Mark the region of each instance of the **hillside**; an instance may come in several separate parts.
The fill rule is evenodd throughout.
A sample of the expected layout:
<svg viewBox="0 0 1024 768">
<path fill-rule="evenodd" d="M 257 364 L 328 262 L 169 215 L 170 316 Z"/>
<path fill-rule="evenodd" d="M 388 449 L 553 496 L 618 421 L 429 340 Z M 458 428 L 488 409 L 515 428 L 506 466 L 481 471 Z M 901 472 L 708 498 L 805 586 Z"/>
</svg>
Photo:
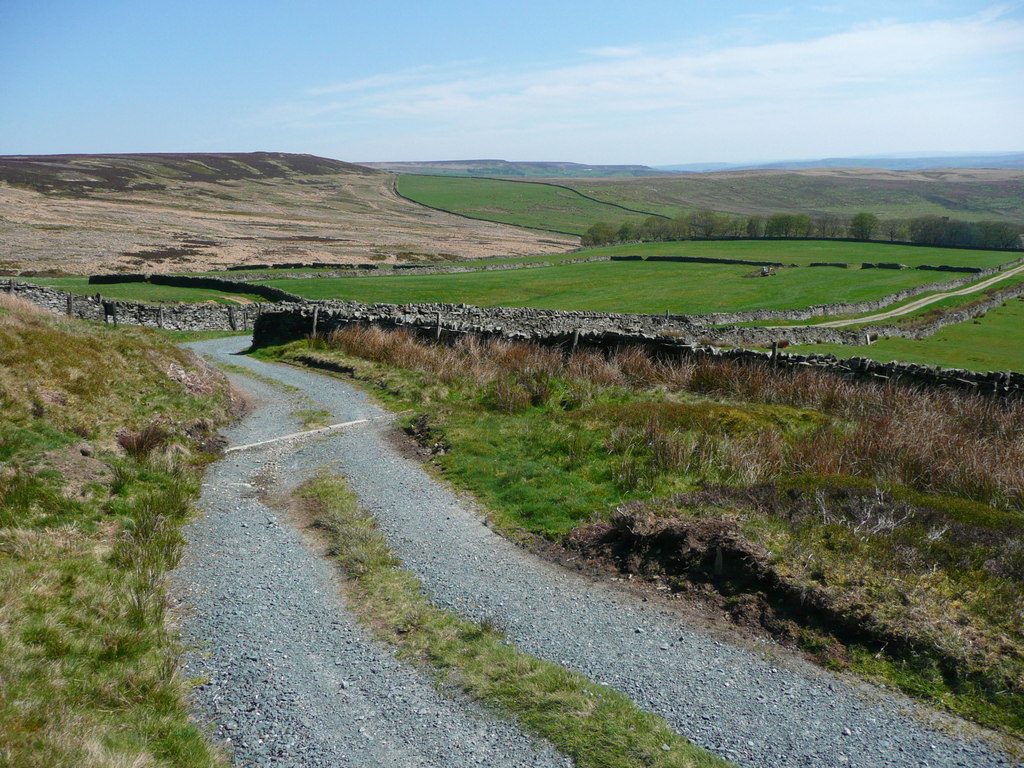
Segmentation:
<svg viewBox="0 0 1024 768">
<path fill-rule="evenodd" d="M 168 271 L 219 267 L 242 263 L 395 261 L 401 259 L 442 259 L 557 252 L 573 246 L 577 240 L 467 219 L 423 208 L 394 194 L 392 175 L 345 162 L 306 155 L 275 153 L 235 153 L 225 154 L 68 155 L 0 157 L 0 269 L 10 272 L 60 270 L 72 273 L 125 270 L 138 271 Z"/>
<path fill-rule="evenodd" d="M 443 177 L 407 174 L 396 179 L 396 189 L 402 196 L 419 203 L 472 218 L 546 230 L 581 235 L 593 224 L 600 221 L 632 221 L 638 224 L 652 214 L 645 211 L 635 211 L 616 204 L 604 203 L 577 192 L 565 184 L 523 182 L 485 178 Z"/>
<path fill-rule="evenodd" d="M 862 211 L 872 212 L 883 218 L 935 215 L 967 220 L 990 219 L 1024 223 L 1024 170 L 952 169 L 925 171 L 896 171 L 848 168 L 815 168 L 800 170 L 762 170 L 698 173 L 630 180 L 600 179 L 562 182 L 583 193 L 601 200 L 669 215 L 704 209 L 740 214 L 762 214 L 775 212 L 817 214 L 852 214 Z"/>
</svg>

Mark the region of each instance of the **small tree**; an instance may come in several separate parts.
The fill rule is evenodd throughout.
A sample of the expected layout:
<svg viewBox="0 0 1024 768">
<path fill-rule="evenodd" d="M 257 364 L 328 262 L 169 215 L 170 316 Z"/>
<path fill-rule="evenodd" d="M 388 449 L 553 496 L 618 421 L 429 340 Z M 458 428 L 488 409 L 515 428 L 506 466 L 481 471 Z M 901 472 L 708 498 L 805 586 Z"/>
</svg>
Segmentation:
<svg viewBox="0 0 1024 768">
<path fill-rule="evenodd" d="M 907 225 L 905 221 L 901 219 L 887 219 L 882 222 L 881 227 L 882 234 L 887 237 L 890 242 L 905 240 L 909 238 L 909 233 Z"/>
<path fill-rule="evenodd" d="M 719 217 L 715 212 L 708 210 L 700 210 L 691 215 L 689 221 L 690 236 L 695 239 L 710 239 L 716 236 L 719 232 L 721 224 Z"/>
<path fill-rule="evenodd" d="M 879 225 L 879 220 L 877 216 L 873 214 L 865 212 L 860 212 L 853 217 L 850 224 L 850 233 L 852 238 L 864 240 L 869 240 Z"/>
<path fill-rule="evenodd" d="M 598 245 L 615 242 L 618 237 L 618 230 L 614 225 L 607 222 L 597 222 L 587 229 L 582 238 L 583 245 Z"/>
<path fill-rule="evenodd" d="M 626 221 L 618 228 L 617 235 L 617 240 L 621 242 L 627 242 L 636 241 L 641 239 L 637 225 L 630 221 Z"/>
</svg>

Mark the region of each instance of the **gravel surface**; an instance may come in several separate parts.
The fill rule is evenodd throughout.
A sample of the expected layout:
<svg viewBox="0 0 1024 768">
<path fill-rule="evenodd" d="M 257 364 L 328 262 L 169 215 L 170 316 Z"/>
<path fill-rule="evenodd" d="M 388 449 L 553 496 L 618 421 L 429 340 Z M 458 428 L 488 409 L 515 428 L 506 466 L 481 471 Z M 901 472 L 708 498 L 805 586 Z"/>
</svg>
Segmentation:
<svg viewBox="0 0 1024 768">
<path fill-rule="evenodd" d="M 232 454 L 209 468 L 199 506 L 204 514 L 188 526 L 186 557 L 173 575 L 184 637 L 194 649 L 185 655 L 184 675 L 205 681 L 194 690 L 200 719 L 211 723 L 239 766 L 384 768 L 491 766 L 564 768 L 573 764 L 549 745 L 526 736 L 512 723 L 502 720 L 455 691 L 440 691 L 421 669 L 397 660 L 389 647 L 372 639 L 347 611 L 339 594 L 336 568 L 307 548 L 301 533 L 260 501 L 258 486 L 272 479 L 294 445 L 282 443 L 260 449 Z M 240 376 L 236 381 L 258 397 L 256 411 L 226 433 L 231 444 L 247 443 L 301 429 L 290 413 L 296 406 L 288 395 L 257 381 Z M 316 462 L 302 469 L 312 472 L 339 449 L 329 438 L 319 445 Z"/>
<path fill-rule="evenodd" d="M 439 606 L 499 625 L 522 650 L 575 669 L 628 695 L 641 706 L 662 715 L 681 735 L 741 765 L 774 768 L 785 766 L 1005 766 L 1018 764 L 979 739 L 961 739 L 922 725 L 910 700 L 845 680 L 786 656 L 785 661 L 772 661 L 773 646 L 765 644 L 765 652 L 730 645 L 691 627 L 657 601 L 644 602 L 622 589 L 549 564 L 491 532 L 471 505 L 429 476 L 417 462 L 401 457 L 388 441 L 386 413 L 369 402 L 365 394 L 341 381 L 301 370 L 228 355 L 245 347 L 245 339 L 231 338 L 192 345 L 202 353 L 249 367 L 299 388 L 340 421 L 372 419 L 329 438 L 253 450 L 253 455 L 218 463 L 210 485 L 247 481 L 256 465 L 273 455 L 286 482 L 297 482 L 303 473 L 325 466 L 346 475 L 364 507 L 374 513 L 393 548 Z M 221 604 L 218 625 L 251 622 L 254 631 L 275 633 L 270 646 L 292 656 L 300 651 L 278 635 L 280 622 L 267 622 L 266 600 L 281 595 L 285 606 L 318 602 L 308 596 L 295 600 L 295 578 L 285 573 L 270 575 L 265 593 L 244 586 Z M 232 685 L 251 691 L 255 680 L 278 681 L 301 700 L 307 696 L 302 682 L 288 681 L 266 664 L 280 656 L 272 655 L 248 672 L 222 660 L 220 695 L 226 698 Z M 263 439 L 273 427 L 282 435 L 295 430 L 285 419 L 260 417 L 258 426 L 252 417 L 228 437 L 235 444 Z M 226 546 L 219 526 L 213 531 L 193 530 L 193 557 Z M 267 532 L 281 530 L 294 555 L 304 555 L 293 533 L 266 522 L 271 513 L 261 510 L 240 515 Z M 234 544 L 224 556 L 232 567 L 260 577 L 269 569 L 237 557 Z M 221 503 L 229 511 L 251 501 L 220 491 Z M 189 564 L 187 576 L 223 567 Z M 221 629 L 217 633 L 236 642 L 248 633 Z M 312 679 L 330 677 L 320 668 Z M 301 628 L 295 643 L 311 633 Z M 288 579 L 287 595 L 282 592 L 282 576 Z M 211 709 L 223 718 L 225 709 Z"/>
</svg>

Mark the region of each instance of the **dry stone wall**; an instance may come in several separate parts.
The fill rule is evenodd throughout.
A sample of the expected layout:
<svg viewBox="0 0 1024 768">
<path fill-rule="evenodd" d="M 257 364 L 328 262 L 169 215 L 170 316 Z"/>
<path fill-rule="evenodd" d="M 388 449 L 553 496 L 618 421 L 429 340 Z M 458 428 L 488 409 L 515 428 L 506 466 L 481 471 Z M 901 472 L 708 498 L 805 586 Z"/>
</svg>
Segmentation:
<svg viewBox="0 0 1024 768">
<path fill-rule="evenodd" d="M 259 304 L 237 306 L 214 304 L 179 304 L 157 305 L 112 300 L 99 295 L 83 296 L 22 282 L 0 280 L 0 292 L 11 294 L 49 311 L 78 319 L 187 331 L 234 330 L 251 330 L 262 308 Z"/>
<path fill-rule="evenodd" d="M 269 309 L 257 319 L 253 343 L 258 346 L 321 334 L 356 324 L 409 330 L 420 337 L 444 344 L 470 333 L 478 337 L 523 341 L 569 350 L 588 348 L 607 351 L 627 346 L 641 347 L 660 357 L 706 356 L 784 368 L 818 368 L 857 379 L 894 380 L 911 385 L 934 386 L 1005 396 L 1024 395 L 1024 373 L 1012 372 L 984 373 L 899 362 L 882 363 L 861 357 L 841 359 L 831 355 L 785 353 L 779 347 L 770 352 L 742 348 L 724 349 L 700 341 L 699 332 L 708 330 L 696 327 L 687 333 L 657 327 L 662 318 L 619 315 L 621 323 L 617 326 L 586 325 L 587 313 L 560 313 L 507 309 L 497 314 L 475 307 L 452 305 L 365 305 L 337 302 L 319 302 L 302 305 L 280 305 Z M 733 341 L 749 344 L 778 342 L 778 329 L 758 328 L 716 329 L 725 332 L 718 343 L 729 343 L 729 333 L 735 333 Z M 851 333 L 863 342 L 863 333 L 826 329 L 798 328 L 785 330 L 788 339 L 805 335 L 830 339 L 844 338 Z"/>
<path fill-rule="evenodd" d="M 154 274 L 106 274 L 90 276 L 88 283 L 97 285 L 133 282 L 147 282 L 152 284 L 176 287 L 195 288 L 223 291 L 230 293 L 258 295 L 270 301 L 279 301 L 302 302 L 303 297 L 272 286 L 213 277 Z"/>
<path fill-rule="evenodd" d="M 408 329 L 423 337 L 443 342 L 465 335 L 526 341 L 567 349 L 590 348 L 607 350 L 636 345 L 662 356 L 702 355 L 789 368 L 813 366 L 856 378 L 897 379 L 905 383 L 940 386 L 1001 395 L 1024 395 L 1024 372 L 981 373 L 905 363 L 880 363 L 864 358 L 839 359 L 831 355 L 804 355 L 743 349 L 742 346 L 767 346 L 782 340 L 791 344 L 820 342 L 863 343 L 865 331 L 811 328 L 711 328 L 676 317 L 503 308 L 482 308 L 463 305 L 368 305 L 351 302 L 308 302 L 268 306 L 256 304 L 240 306 L 201 304 L 152 305 L 108 300 L 98 296 L 81 296 L 22 282 L 0 280 L 0 292 L 6 292 L 52 312 L 81 319 L 188 331 L 253 329 L 255 344 L 262 345 L 295 339 L 355 324 Z M 961 322 L 1024 293 L 1024 283 L 1003 292 L 974 307 L 950 313 L 926 328 L 913 330 L 884 327 L 866 330 L 869 334 L 922 337 L 951 322 Z M 720 349 L 708 342 L 737 347 Z"/>
</svg>

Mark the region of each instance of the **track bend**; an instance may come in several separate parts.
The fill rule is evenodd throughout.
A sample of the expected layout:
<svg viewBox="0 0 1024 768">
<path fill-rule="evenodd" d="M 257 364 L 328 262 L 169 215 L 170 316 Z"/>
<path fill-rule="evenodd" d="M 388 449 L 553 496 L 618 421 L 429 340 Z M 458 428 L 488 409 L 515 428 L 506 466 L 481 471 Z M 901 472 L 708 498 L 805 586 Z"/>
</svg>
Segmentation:
<svg viewBox="0 0 1024 768">
<path fill-rule="evenodd" d="M 345 608 L 333 565 L 309 551 L 301 533 L 260 500 L 260 488 L 279 480 L 281 463 L 294 464 L 295 441 L 277 441 L 231 453 L 208 469 L 199 505 L 202 515 L 188 526 L 185 558 L 172 577 L 184 638 L 192 648 L 184 657 L 184 674 L 199 681 L 193 695 L 200 720 L 212 723 L 237 765 L 282 768 L 462 768 L 479 765 L 525 768 L 565 768 L 573 763 L 550 746 L 526 736 L 516 727 L 453 692 L 441 692 L 423 672 L 396 659 L 389 647 L 372 639 Z M 299 429 L 291 411 L 310 404 L 260 381 L 239 375 L 235 381 L 258 399 L 253 413 L 226 432 L 232 445 L 254 443 Z M 359 394 L 337 391 L 329 401 L 337 412 L 380 415 Z M 334 436 L 304 447 L 313 451 L 301 474 L 313 474 L 339 450 Z M 237 337 L 215 346 L 218 357 L 242 345 Z M 242 366 L 278 369 L 241 358 Z"/>
<path fill-rule="evenodd" d="M 632 697 L 642 707 L 661 714 L 681 735 L 741 765 L 771 768 L 814 766 L 906 767 L 1005 766 L 1017 764 L 982 740 L 935 730 L 919 722 L 913 702 L 833 675 L 784 655 L 729 645 L 687 626 L 666 607 L 545 562 L 490 531 L 472 506 L 391 447 L 386 412 L 370 403 L 366 395 L 338 379 L 234 355 L 249 343 L 237 337 L 190 345 L 215 360 L 236 363 L 295 387 L 340 421 L 369 420 L 338 433 L 235 453 L 212 467 L 202 501 L 207 514 L 190 528 L 187 561 L 177 576 L 194 608 L 183 624 L 188 636 L 201 639 L 203 653 L 188 656 L 189 672 L 211 678 L 197 690 L 200 708 L 246 748 L 246 760 L 276 750 L 303 766 L 327 764 L 306 758 L 304 742 L 334 739 L 334 749 L 354 756 L 342 765 L 398 765 L 393 756 L 405 750 L 435 765 L 563 765 L 565 758 L 539 752 L 506 724 L 483 723 L 443 702 L 415 674 L 365 638 L 337 602 L 328 565 L 309 556 L 296 533 L 260 504 L 246 484 L 264 467 L 272 467 L 288 485 L 324 467 L 345 475 L 364 507 L 373 512 L 390 544 L 436 604 L 499 625 L 522 650 L 573 668 Z M 291 431 L 288 396 L 258 381 L 240 382 L 264 400 L 256 412 L 230 432 L 232 443 L 251 443 Z M 462 752 L 467 740 L 480 749 L 471 756 Z M 515 757 L 498 757 L 495 751 L 515 749 Z M 267 729 L 272 735 L 261 744 L 255 739 Z"/>
</svg>

